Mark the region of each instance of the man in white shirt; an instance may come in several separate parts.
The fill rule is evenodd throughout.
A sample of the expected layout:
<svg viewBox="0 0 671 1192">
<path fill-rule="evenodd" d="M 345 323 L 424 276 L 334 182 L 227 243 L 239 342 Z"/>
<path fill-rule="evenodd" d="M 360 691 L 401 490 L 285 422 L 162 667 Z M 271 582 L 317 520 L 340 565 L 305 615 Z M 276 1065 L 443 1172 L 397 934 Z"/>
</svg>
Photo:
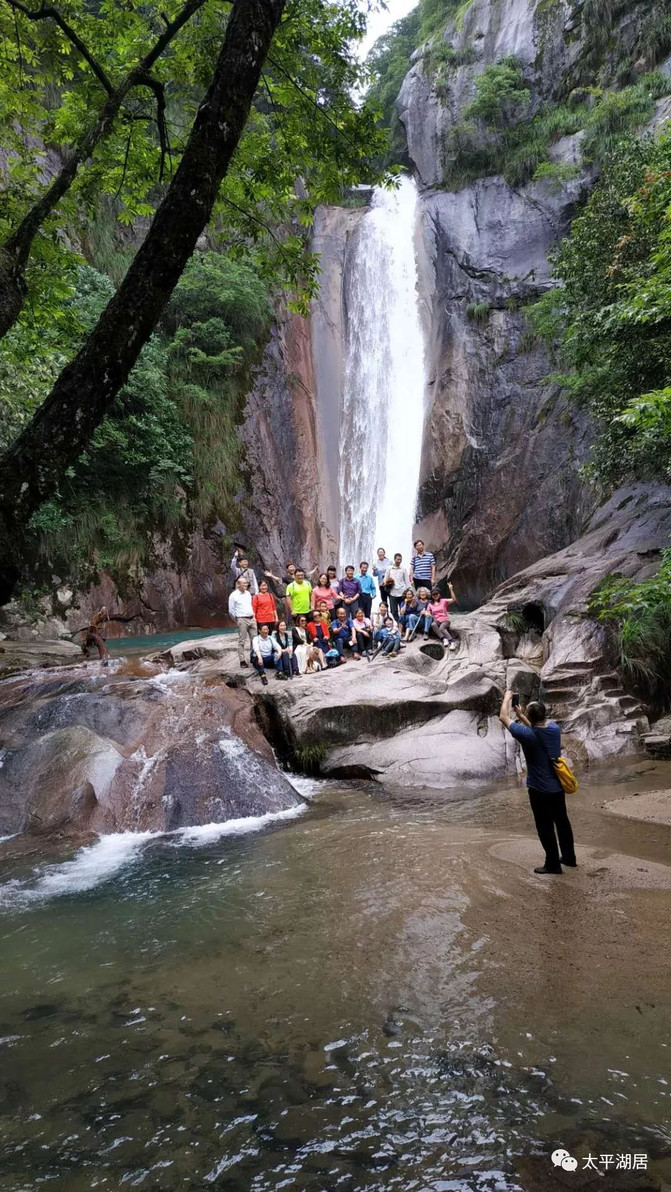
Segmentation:
<svg viewBox="0 0 671 1192">
<path fill-rule="evenodd" d="M 280 658 L 282 652 L 281 647 L 277 641 L 269 636 L 269 626 L 265 623 L 260 626 L 259 632 L 252 640 L 252 662 L 261 679 L 262 685 L 267 685 L 266 668 L 274 669 L 275 665 L 275 660 Z M 277 678 L 283 677 L 281 672 L 277 669 Z"/>
<path fill-rule="evenodd" d="M 397 620 L 399 603 L 407 588 L 411 586 L 408 569 L 402 565 L 402 557 L 401 553 L 395 553 L 393 565 L 387 569 L 384 581 L 381 590 L 381 596 L 388 605 L 392 617 Z"/>
<path fill-rule="evenodd" d="M 229 597 L 228 611 L 231 618 L 237 623 L 238 631 L 238 651 L 241 668 L 249 665 L 247 656 L 252 647 L 252 643 L 257 631 L 256 621 L 253 614 L 252 595 L 244 579 L 241 575 L 237 580 L 235 588 Z"/>
</svg>

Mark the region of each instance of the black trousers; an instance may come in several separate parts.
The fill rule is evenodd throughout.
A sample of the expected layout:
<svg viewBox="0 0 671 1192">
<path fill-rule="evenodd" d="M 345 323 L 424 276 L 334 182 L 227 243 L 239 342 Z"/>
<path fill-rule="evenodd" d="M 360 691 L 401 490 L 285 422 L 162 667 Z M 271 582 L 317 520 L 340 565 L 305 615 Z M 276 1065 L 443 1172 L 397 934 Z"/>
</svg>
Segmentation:
<svg viewBox="0 0 671 1192">
<path fill-rule="evenodd" d="M 388 610 L 394 619 L 398 619 L 398 612 L 399 604 L 403 601 L 403 596 L 395 596 L 391 594 L 387 594 L 385 602 L 387 603 Z"/>
<path fill-rule="evenodd" d="M 573 833 L 566 809 L 565 792 L 548 793 L 529 788 L 529 798 L 539 839 L 545 851 L 545 865 L 551 869 L 559 869 L 561 859 L 568 863 L 576 863 Z"/>
<path fill-rule="evenodd" d="M 363 610 L 365 616 L 370 618 L 371 614 L 373 598 L 371 594 L 361 592 L 358 602 L 359 607 Z"/>
</svg>

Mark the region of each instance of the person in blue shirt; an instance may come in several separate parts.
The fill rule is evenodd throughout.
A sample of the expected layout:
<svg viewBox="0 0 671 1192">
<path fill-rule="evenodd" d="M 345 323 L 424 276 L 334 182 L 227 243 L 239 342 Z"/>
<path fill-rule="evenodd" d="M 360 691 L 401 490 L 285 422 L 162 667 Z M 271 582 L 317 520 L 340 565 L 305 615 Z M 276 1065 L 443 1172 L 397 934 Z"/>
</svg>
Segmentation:
<svg viewBox="0 0 671 1192">
<path fill-rule="evenodd" d="M 559 726 L 555 721 L 548 721 L 546 706 L 537 700 L 528 704 L 525 715 L 517 708 L 512 707 L 513 691 L 506 690 L 499 715 L 500 720 L 522 747 L 527 767 L 527 784 L 530 802 L 539 839 L 545 851 L 545 864 L 534 869 L 535 874 L 561 874 L 563 865 L 575 868 L 576 862 L 573 834 L 566 808 L 565 793 L 557 776 L 553 762 L 561 755 L 561 734 Z"/>
<path fill-rule="evenodd" d="M 361 594 L 359 598 L 359 607 L 364 611 L 364 616 L 370 618 L 372 609 L 372 602 L 377 593 L 375 580 L 369 572 L 369 563 L 364 561 L 360 563 L 359 572 L 356 577 L 359 581 L 361 588 Z"/>
</svg>

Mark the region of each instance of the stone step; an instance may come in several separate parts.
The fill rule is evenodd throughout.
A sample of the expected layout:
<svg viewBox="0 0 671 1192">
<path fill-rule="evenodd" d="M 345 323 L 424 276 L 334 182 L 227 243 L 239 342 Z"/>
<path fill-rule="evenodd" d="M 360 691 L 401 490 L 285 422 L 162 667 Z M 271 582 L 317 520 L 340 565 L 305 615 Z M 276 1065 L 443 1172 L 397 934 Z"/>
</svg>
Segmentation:
<svg viewBox="0 0 671 1192">
<path fill-rule="evenodd" d="M 643 745 L 647 753 L 654 757 L 667 757 L 671 756 L 671 735 L 647 735 L 643 737 Z"/>
<path fill-rule="evenodd" d="M 548 690 L 543 687 L 541 688 L 542 698 L 547 702 L 553 703 L 568 702 L 578 698 L 579 694 L 582 694 L 582 690 L 576 690 L 576 688 L 555 688 Z"/>
<path fill-rule="evenodd" d="M 640 703 L 635 697 L 624 694 L 618 694 L 617 701 L 619 705 L 622 709 L 629 708 L 636 708 L 642 710 Z"/>
</svg>

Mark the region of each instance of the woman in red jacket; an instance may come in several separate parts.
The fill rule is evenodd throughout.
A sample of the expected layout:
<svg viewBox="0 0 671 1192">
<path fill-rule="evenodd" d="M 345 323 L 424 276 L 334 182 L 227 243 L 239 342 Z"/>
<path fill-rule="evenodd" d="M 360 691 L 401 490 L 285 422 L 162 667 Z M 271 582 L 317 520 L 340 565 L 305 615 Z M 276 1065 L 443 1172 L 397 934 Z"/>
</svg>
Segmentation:
<svg viewBox="0 0 671 1192">
<path fill-rule="evenodd" d="M 314 646 L 318 647 L 324 655 L 332 647 L 331 634 L 331 627 L 327 609 L 325 609 L 322 602 L 322 609 L 315 612 L 313 621 L 307 624 L 307 630 Z"/>
<path fill-rule="evenodd" d="M 278 616 L 274 596 L 270 592 L 266 581 L 262 581 L 259 585 L 259 592 L 252 597 L 252 607 L 259 631 L 263 624 L 267 624 L 270 632 L 276 629 L 278 622 Z"/>
</svg>

